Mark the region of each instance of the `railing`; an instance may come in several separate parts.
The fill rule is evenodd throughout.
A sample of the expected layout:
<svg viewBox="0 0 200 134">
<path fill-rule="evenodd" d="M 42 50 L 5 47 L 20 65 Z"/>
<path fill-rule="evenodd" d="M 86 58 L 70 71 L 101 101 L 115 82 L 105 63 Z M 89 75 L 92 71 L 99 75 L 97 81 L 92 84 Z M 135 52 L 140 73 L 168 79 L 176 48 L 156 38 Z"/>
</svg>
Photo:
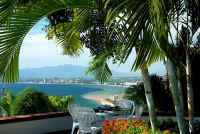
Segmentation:
<svg viewBox="0 0 200 134">
<path fill-rule="evenodd" d="M 72 128 L 72 120 L 71 116 L 67 113 L 58 112 L 56 113 L 52 113 L 36 114 L 30 115 L 18 116 L 12 117 L 0 118 L 0 134 L 44 134 L 62 131 L 69 130 Z"/>
</svg>

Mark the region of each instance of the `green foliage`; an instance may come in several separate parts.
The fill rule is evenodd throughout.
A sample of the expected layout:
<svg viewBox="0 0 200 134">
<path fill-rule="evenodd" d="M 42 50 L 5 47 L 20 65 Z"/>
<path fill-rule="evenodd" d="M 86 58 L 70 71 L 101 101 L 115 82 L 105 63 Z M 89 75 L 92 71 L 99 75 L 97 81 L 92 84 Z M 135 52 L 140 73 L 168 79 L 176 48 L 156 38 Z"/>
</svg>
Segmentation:
<svg viewBox="0 0 200 134">
<path fill-rule="evenodd" d="M 6 99 L 7 97 L 7 103 L 10 105 L 13 101 L 15 98 L 15 97 L 12 91 L 8 91 L 7 94 Z"/>
<path fill-rule="evenodd" d="M 118 35 L 119 27 L 112 27 L 114 30 L 112 38 L 108 38 L 109 34 L 107 31 L 107 26 L 104 25 L 104 23 L 107 12 L 103 7 L 101 7 L 97 10 L 95 9 L 86 8 L 82 9 L 76 9 L 72 10 L 74 11 L 73 21 L 67 23 L 59 24 L 55 26 L 48 25 L 46 31 L 48 31 L 47 35 L 48 39 L 56 39 L 57 43 L 63 48 L 63 54 L 73 56 L 78 56 L 83 52 L 83 48 L 84 46 L 88 48 L 89 48 L 90 52 L 94 59 L 90 62 L 90 66 L 87 71 L 86 74 L 91 73 L 95 78 L 101 82 L 102 82 L 109 79 L 110 78 L 112 74 L 109 68 L 107 63 L 108 61 L 111 57 L 115 57 L 114 60 L 116 60 L 119 53 L 113 48 L 116 48 L 120 46 L 120 35 Z M 98 12 L 97 13 L 93 13 L 94 10 Z"/>
<path fill-rule="evenodd" d="M 49 98 L 48 96 L 49 100 L 53 106 L 55 111 L 64 112 L 68 111 L 67 110 L 68 104 L 70 101 L 73 101 L 73 96 L 66 96 L 62 97 L 58 96 L 49 96 Z"/>
<path fill-rule="evenodd" d="M 164 81 L 163 81 L 162 77 L 155 75 L 151 75 L 150 79 L 151 83 L 153 97 L 156 109 L 160 111 L 174 111 L 174 107 L 173 102 L 171 95 L 171 93 L 169 89 L 165 88 L 166 86 Z"/>
<path fill-rule="evenodd" d="M 10 91 L 8 91 L 7 95 L 2 98 L 0 102 L 0 106 L 6 111 L 8 116 L 10 115 L 10 106 L 14 99 L 15 98 L 12 92 Z"/>
<path fill-rule="evenodd" d="M 6 96 L 5 96 L 1 99 L 0 106 L 1 107 L 7 112 L 8 116 L 9 115 L 10 109 L 10 105 L 9 107 L 8 101 Z M 1 116 L 1 115 L 0 114 L 0 116 Z"/>
<path fill-rule="evenodd" d="M 16 98 L 11 105 L 10 109 L 11 113 L 11 115 L 24 115 L 29 114 L 42 113 L 49 112 L 53 111 L 53 107 L 48 98 L 45 94 L 39 91 L 38 92 L 35 88 L 31 88 L 30 87 L 26 88 L 18 94 Z"/>
<path fill-rule="evenodd" d="M 49 97 L 42 92 L 41 91 L 37 91 L 36 89 L 32 87 L 27 87 L 29 88 L 26 88 L 17 95 L 16 99 L 11 91 L 8 91 L 7 96 L 5 96 L 1 99 L 0 103 L 0 107 L 1 107 L 5 110 L 7 115 L 10 116 L 17 115 L 21 115 L 32 114 L 50 112 L 65 112 L 67 111 L 68 103 L 69 101 L 73 101 L 73 96 L 62 96 L 64 97 L 56 96 L 49 96 Z"/>
<path fill-rule="evenodd" d="M 107 80 L 112 76 L 112 73 L 107 63 L 107 55 L 106 53 L 104 54 L 100 55 L 102 56 L 97 56 L 94 58 L 93 59 L 89 64 L 90 65 L 86 73 L 87 74 L 92 74 L 95 78 L 96 79 L 100 81 L 102 83 Z"/>
<path fill-rule="evenodd" d="M 166 88 L 165 83 L 161 77 L 155 75 L 151 75 L 150 77 L 152 89 L 153 99 L 154 99 L 155 107 L 158 111 L 174 111 L 174 108 L 172 99 L 170 91 Z M 136 103 L 134 104 L 142 105 L 146 106 L 146 102 L 144 86 L 143 83 L 139 83 L 139 84 L 132 86 L 126 89 L 125 93 L 124 94 L 124 98 L 132 100 Z"/>
<path fill-rule="evenodd" d="M 28 33 L 38 21 L 42 19 L 49 14 L 50 14 L 59 10 L 64 9 L 67 7 L 88 7 L 90 6 L 97 7 L 97 1 L 95 0 L 87 1 L 89 0 L 38 0 L 38 1 L 31 4 L 25 4 L 28 2 L 18 1 L 18 3 L 14 0 L 1 0 L 0 3 L 0 41 L 1 39 L 0 46 L 0 77 L 1 75 L 3 81 L 6 82 L 14 82 L 18 81 L 19 77 L 18 67 L 19 59 L 19 55 L 23 40 Z"/>
<path fill-rule="evenodd" d="M 144 93 L 145 95 L 144 89 L 144 87 L 143 83 L 138 83 L 140 84 L 134 85 L 132 86 L 127 88 L 125 92 L 123 97 L 127 99 L 132 100 L 134 101 L 136 105 L 146 105 L 146 99 Z"/>
<path fill-rule="evenodd" d="M 5 110 L 1 105 L 0 108 L 0 117 L 4 117 L 7 116 L 7 112 Z"/>
</svg>

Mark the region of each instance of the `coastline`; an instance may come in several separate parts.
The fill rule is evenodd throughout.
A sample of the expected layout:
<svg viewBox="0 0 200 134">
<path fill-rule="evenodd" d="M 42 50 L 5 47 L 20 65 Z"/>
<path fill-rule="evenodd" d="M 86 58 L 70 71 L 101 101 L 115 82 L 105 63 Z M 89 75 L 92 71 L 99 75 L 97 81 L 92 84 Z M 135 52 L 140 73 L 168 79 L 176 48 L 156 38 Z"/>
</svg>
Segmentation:
<svg viewBox="0 0 200 134">
<path fill-rule="evenodd" d="M 119 87 L 121 87 L 126 88 L 130 86 L 123 85 L 119 85 L 105 84 L 100 84 L 96 83 L 98 84 L 88 83 L 44 83 L 30 82 L 18 82 L 15 84 L 19 83 L 17 84 L 40 84 L 38 85 L 44 84 L 48 84 L 46 85 L 51 84 L 55 84 L 68 85 L 93 85 L 106 86 Z"/>
<path fill-rule="evenodd" d="M 102 105 L 109 105 L 113 106 L 115 104 L 112 103 L 111 102 L 111 101 L 107 100 L 112 98 L 112 95 L 94 95 L 86 94 L 82 96 L 84 99 L 92 100 L 96 102 L 101 104 Z"/>
<path fill-rule="evenodd" d="M 96 101 L 96 102 L 101 104 L 102 105 L 107 105 L 114 106 L 113 99 L 112 101 L 113 95 L 109 94 L 111 95 L 101 94 L 102 95 L 94 94 L 86 94 L 82 96 L 85 100 L 86 99 Z M 119 99 L 121 99 L 123 95 L 124 94 L 117 94 L 119 95 Z"/>
</svg>

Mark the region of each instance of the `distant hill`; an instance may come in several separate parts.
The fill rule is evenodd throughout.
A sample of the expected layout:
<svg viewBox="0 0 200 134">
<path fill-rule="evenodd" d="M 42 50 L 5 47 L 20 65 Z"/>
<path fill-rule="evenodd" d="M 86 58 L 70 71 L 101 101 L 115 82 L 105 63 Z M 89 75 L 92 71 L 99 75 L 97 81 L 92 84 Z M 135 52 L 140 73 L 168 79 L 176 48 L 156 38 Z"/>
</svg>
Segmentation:
<svg viewBox="0 0 200 134">
<path fill-rule="evenodd" d="M 87 70 L 87 67 L 80 66 L 67 64 L 65 65 L 54 66 L 48 67 L 37 68 L 21 69 L 20 72 L 20 78 L 24 79 L 37 78 L 70 78 L 78 78 L 76 77 L 89 78 L 93 76 L 91 76 L 85 75 L 85 71 Z M 130 76 L 133 74 L 125 73 L 124 73 L 112 71 L 114 77 L 115 76 L 122 77 L 126 76 Z"/>
</svg>

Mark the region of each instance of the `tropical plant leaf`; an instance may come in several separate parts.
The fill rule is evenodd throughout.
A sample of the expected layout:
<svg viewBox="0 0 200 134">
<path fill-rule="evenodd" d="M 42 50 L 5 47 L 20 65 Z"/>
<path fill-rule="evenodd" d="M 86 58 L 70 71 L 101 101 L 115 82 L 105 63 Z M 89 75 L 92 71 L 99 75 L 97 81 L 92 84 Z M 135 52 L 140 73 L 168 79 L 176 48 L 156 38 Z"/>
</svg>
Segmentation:
<svg viewBox="0 0 200 134">
<path fill-rule="evenodd" d="M 86 70 L 86 74 L 92 74 L 95 78 L 96 79 L 100 81 L 102 83 L 107 80 L 112 76 L 112 73 L 107 63 L 109 54 L 103 54 L 105 55 L 98 56 L 94 58 L 93 59 L 90 63 L 90 65 L 87 71 Z"/>
<path fill-rule="evenodd" d="M 24 38 L 34 25 L 45 16 L 51 13 L 61 9 L 65 9 L 67 7 L 80 7 L 97 6 L 97 5 L 96 1 L 81 0 L 41 0 L 36 3 L 31 5 L 32 6 L 18 6 L 15 8 L 15 12 L 12 12 L 13 7 L 9 5 L 9 1 L 5 1 L 5 3 L 0 3 L 0 15 L 2 15 L 1 19 L 0 30 L 0 76 L 2 77 L 2 81 L 7 82 L 14 82 L 18 81 L 19 74 L 18 73 L 18 64 L 20 49 Z M 2 23 L 2 22 L 6 22 L 7 23 Z"/>
<path fill-rule="evenodd" d="M 165 55 L 159 47 L 154 38 L 152 31 L 150 29 L 146 29 L 143 31 L 143 35 L 142 39 L 138 40 L 138 44 L 136 48 L 136 58 L 132 67 L 132 70 L 136 71 L 137 70 L 143 67 L 147 67 L 146 68 L 155 62 L 160 61 L 164 59 Z"/>
</svg>

